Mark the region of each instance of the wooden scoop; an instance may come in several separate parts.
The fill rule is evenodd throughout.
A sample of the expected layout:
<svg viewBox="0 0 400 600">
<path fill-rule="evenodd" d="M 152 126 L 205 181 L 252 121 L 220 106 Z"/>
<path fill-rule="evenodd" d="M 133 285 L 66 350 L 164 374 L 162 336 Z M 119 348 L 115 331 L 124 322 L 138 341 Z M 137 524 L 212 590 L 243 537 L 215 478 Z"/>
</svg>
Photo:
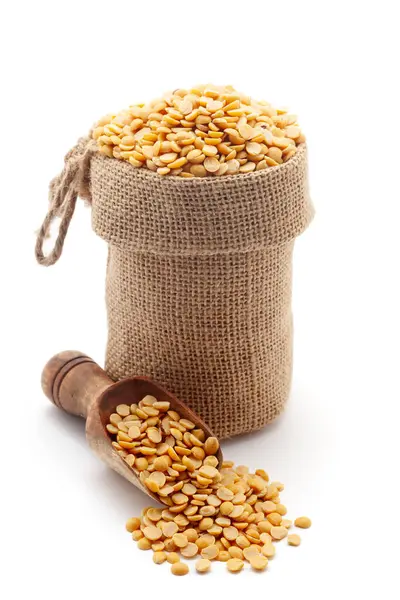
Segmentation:
<svg viewBox="0 0 400 600">
<path fill-rule="evenodd" d="M 146 377 L 135 377 L 122 380 L 116 383 L 112 381 L 101 367 L 85 354 L 75 351 L 65 351 L 56 355 L 48 361 L 42 372 L 42 387 L 45 394 L 56 406 L 69 413 L 86 419 L 86 435 L 88 443 L 94 452 L 113 469 L 147 494 L 159 502 L 163 502 L 162 498 L 153 493 L 142 483 L 137 475 L 112 446 L 112 440 L 106 429 L 110 415 L 115 412 L 116 405 L 137 403 L 148 394 L 156 397 L 158 401 L 169 401 L 171 408 L 203 430 L 207 438 L 214 435 L 205 423 L 183 403 L 161 387 Z M 222 453 L 220 448 L 217 455 L 220 466 L 222 463 Z"/>
</svg>

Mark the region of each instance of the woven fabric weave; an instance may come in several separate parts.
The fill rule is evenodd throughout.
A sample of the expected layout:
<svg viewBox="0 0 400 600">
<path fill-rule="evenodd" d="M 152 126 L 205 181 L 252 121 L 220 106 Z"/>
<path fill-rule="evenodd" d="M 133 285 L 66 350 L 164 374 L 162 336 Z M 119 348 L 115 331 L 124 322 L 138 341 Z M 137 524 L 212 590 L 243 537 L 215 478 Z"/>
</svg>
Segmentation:
<svg viewBox="0 0 400 600">
<path fill-rule="evenodd" d="M 162 384 L 202 416 L 218 437 L 223 438 L 259 429 L 280 414 L 289 395 L 292 367 L 291 267 L 294 239 L 309 225 L 313 212 L 308 192 L 306 148 L 303 144 L 288 162 L 280 166 L 248 174 L 211 178 L 184 180 L 159 175 L 95 153 L 91 160 L 89 177 L 94 231 L 109 243 L 106 291 L 108 319 L 107 373 L 115 380 L 134 375 L 145 375 Z"/>
</svg>

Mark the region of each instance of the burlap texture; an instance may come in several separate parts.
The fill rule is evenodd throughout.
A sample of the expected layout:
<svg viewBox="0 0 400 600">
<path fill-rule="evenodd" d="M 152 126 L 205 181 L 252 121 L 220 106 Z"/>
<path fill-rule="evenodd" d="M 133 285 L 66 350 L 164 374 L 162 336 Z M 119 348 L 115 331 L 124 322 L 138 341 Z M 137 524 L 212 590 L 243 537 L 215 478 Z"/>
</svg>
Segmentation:
<svg viewBox="0 0 400 600">
<path fill-rule="evenodd" d="M 109 244 L 106 292 L 109 332 L 106 361 L 106 371 L 115 380 L 134 375 L 145 375 L 164 385 L 203 417 L 216 434 L 222 438 L 258 429 L 279 415 L 289 394 L 292 368 L 291 268 L 294 238 L 310 223 L 313 212 L 308 193 L 306 147 L 302 146 L 294 157 L 281 166 L 249 174 L 215 178 L 184 180 L 160 176 L 143 169 L 136 169 L 127 163 L 95 154 L 91 159 L 90 178 L 93 229 Z"/>
</svg>

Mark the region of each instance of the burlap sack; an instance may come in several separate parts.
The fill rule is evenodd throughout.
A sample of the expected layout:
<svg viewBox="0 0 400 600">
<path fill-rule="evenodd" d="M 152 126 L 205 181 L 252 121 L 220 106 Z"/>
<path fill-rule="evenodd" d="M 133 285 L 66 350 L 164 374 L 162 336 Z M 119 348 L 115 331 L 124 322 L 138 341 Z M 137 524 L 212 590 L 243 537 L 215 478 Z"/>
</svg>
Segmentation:
<svg viewBox="0 0 400 600">
<path fill-rule="evenodd" d="M 222 438 L 259 429 L 280 414 L 289 395 L 292 367 L 291 269 L 294 239 L 308 226 L 313 214 L 308 192 L 306 146 L 300 147 L 298 153 L 285 164 L 254 173 L 216 178 L 183 180 L 133 168 L 129 163 L 100 156 L 93 144 L 83 141 L 78 148 L 73 188 L 91 200 L 93 230 L 109 244 L 106 286 L 108 321 L 107 372 L 115 380 L 134 375 L 145 375 L 161 383 L 202 416 L 217 435 Z M 38 259 L 45 264 L 53 263 L 59 256 L 44 257 L 38 244 Z"/>
</svg>

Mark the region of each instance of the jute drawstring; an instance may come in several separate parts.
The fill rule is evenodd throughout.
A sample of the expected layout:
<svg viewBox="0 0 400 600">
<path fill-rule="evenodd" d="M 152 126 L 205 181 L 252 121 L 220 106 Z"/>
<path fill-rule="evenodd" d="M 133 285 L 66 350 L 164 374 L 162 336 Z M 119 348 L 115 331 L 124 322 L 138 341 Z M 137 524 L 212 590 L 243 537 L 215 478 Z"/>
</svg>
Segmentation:
<svg viewBox="0 0 400 600">
<path fill-rule="evenodd" d="M 65 157 L 65 166 L 61 173 L 52 180 L 49 187 L 49 208 L 45 218 L 38 232 L 35 250 L 36 259 L 41 265 L 48 266 L 52 265 L 60 258 L 66 236 L 75 208 L 78 195 L 88 200 L 90 196 L 88 190 L 87 181 L 91 157 L 97 148 L 95 143 L 88 138 L 81 138 L 76 145 Z M 49 237 L 51 225 L 56 218 L 60 218 L 59 230 L 53 248 L 46 257 L 43 250 L 44 240 Z"/>
</svg>

